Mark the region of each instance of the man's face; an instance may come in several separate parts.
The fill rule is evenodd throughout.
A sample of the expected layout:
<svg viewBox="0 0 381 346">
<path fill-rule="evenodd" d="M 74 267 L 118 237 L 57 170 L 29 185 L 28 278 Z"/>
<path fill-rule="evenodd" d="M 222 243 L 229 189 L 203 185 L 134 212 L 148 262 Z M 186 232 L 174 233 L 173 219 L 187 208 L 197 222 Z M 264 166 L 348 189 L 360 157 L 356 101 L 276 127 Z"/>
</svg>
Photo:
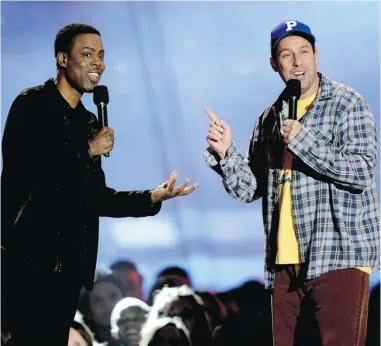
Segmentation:
<svg viewBox="0 0 381 346">
<path fill-rule="evenodd" d="M 146 319 L 147 312 L 139 307 L 135 306 L 131 306 L 122 311 L 120 318 L 117 323 L 119 328 L 119 337 L 123 342 L 127 346 L 139 346 L 140 338 L 140 332 L 144 323 L 145 323 Z"/>
<path fill-rule="evenodd" d="M 93 289 L 90 295 L 90 307 L 93 317 L 94 321 L 98 324 L 104 327 L 110 326 L 110 319 L 112 311 L 114 307 L 118 301 L 124 298 L 120 290 L 117 286 L 112 283 L 106 282 L 101 282 L 96 285 Z"/>
<path fill-rule="evenodd" d="M 127 291 L 126 294 L 127 297 L 134 297 L 141 300 L 143 299 L 142 294 L 143 296 L 142 289 L 142 278 L 140 274 L 136 271 L 134 270 L 120 269 L 122 270 L 115 270 L 113 271 L 113 275 L 114 275 L 120 279 L 123 283 Z"/>
<path fill-rule="evenodd" d="M 71 85 L 77 89 L 80 93 L 87 92 L 92 92 L 97 85 L 105 69 L 103 44 L 99 35 L 93 34 L 82 34 L 77 36 L 74 40 L 71 52 L 67 57 L 65 75 Z"/>
<path fill-rule="evenodd" d="M 318 54 L 316 50 L 314 53 L 311 43 L 302 37 L 298 36 L 288 36 L 280 41 L 277 47 L 277 59 L 275 62 L 271 57 L 271 64 L 274 70 L 279 73 L 284 82 L 286 83 L 291 79 L 295 79 L 300 80 L 301 83 L 302 97 L 309 97 L 317 91 L 319 83 L 319 79 L 317 75 L 317 60 Z"/>
<path fill-rule="evenodd" d="M 89 346 L 85 340 L 78 332 L 78 331 L 73 328 L 70 328 L 69 335 L 68 346 Z"/>
</svg>

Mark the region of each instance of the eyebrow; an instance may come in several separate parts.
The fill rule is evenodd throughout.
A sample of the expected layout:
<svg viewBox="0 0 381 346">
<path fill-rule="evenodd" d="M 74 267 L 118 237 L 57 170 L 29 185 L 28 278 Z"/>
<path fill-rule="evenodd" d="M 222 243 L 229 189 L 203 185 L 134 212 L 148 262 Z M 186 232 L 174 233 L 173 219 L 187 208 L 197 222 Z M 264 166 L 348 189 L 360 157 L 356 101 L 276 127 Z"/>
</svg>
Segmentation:
<svg viewBox="0 0 381 346">
<path fill-rule="evenodd" d="M 281 49 L 277 54 L 279 55 L 283 52 L 291 49 L 285 48 Z"/>
<path fill-rule="evenodd" d="M 90 47 L 85 46 L 81 48 L 83 49 L 87 49 L 91 50 L 95 52 L 95 49 L 91 47 Z M 103 49 L 99 51 L 101 52 L 99 53 L 105 53 L 104 49 Z"/>
<path fill-rule="evenodd" d="M 281 49 L 278 53 L 279 56 L 283 51 L 291 50 L 288 48 L 285 48 Z M 300 49 L 309 48 L 309 49 L 311 48 L 307 45 L 304 45 L 300 47 Z"/>
</svg>

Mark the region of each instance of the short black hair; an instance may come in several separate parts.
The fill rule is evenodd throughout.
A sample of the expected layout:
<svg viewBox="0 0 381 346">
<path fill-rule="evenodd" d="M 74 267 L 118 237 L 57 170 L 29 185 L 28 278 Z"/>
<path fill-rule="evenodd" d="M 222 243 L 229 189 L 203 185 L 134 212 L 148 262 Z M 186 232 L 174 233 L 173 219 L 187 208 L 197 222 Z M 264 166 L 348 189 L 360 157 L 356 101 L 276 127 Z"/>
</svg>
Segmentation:
<svg viewBox="0 0 381 346">
<path fill-rule="evenodd" d="M 153 285 L 148 295 L 147 304 L 152 307 L 156 294 L 166 286 L 169 287 L 179 287 L 183 285 L 183 281 L 179 276 L 173 275 L 166 275 L 158 278 L 156 282 Z"/>
<path fill-rule="evenodd" d="M 150 346 L 160 344 L 171 345 L 182 345 L 180 346 L 188 345 L 192 345 L 189 339 L 185 333 L 184 330 L 180 329 L 174 324 L 170 322 L 156 330 L 148 344 Z"/>
<path fill-rule="evenodd" d="M 137 268 L 135 263 L 131 261 L 124 260 L 120 260 L 115 262 L 110 266 L 110 268 L 112 271 L 119 270 L 126 270 L 137 271 Z"/>
<path fill-rule="evenodd" d="M 59 30 L 55 38 L 54 45 L 54 55 L 56 59 L 58 54 L 60 51 L 69 55 L 71 51 L 76 36 L 83 34 L 95 34 L 101 36 L 99 31 L 94 27 L 90 25 L 84 24 L 78 24 L 74 23 L 65 26 Z M 63 68 L 57 63 L 57 70 Z"/>
<path fill-rule="evenodd" d="M 96 279 L 93 284 L 93 289 L 97 285 L 104 282 L 113 284 L 117 287 L 118 287 L 123 297 L 126 297 L 126 289 L 124 285 L 121 280 L 118 279 L 118 278 L 111 274 L 105 276 L 101 276 Z M 84 316 L 85 323 L 90 327 L 90 326 L 86 317 L 90 312 L 91 314 L 90 303 L 90 299 L 91 291 L 85 290 L 81 296 L 79 301 L 78 308 L 79 312 Z"/>
<path fill-rule="evenodd" d="M 159 278 L 165 276 L 177 276 L 185 278 L 190 279 L 190 276 L 188 272 L 183 268 L 176 266 L 170 266 L 172 267 L 167 267 L 162 270 L 157 274 L 157 278 Z"/>
</svg>

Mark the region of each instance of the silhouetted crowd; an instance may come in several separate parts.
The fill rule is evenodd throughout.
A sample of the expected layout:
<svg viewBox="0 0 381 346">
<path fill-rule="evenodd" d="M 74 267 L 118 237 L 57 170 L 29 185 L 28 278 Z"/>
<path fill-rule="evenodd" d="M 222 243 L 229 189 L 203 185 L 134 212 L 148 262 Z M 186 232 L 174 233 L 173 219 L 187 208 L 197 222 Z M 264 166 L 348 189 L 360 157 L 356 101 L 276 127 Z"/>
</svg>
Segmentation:
<svg viewBox="0 0 381 346">
<path fill-rule="evenodd" d="M 159 273 L 147 297 L 143 293 L 143 278 L 135 264 L 129 261 L 117 261 L 108 269 L 98 270 L 92 291 L 82 290 L 77 312 L 70 330 L 68 346 L 209 346 L 272 346 L 271 298 L 261 282 L 249 281 L 238 287 L 225 292 L 217 292 L 199 291 L 193 287 L 191 277 L 185 269 L 178 267 L 167 267 Z M 367 346 L 380 346 L 380 284 L 371 290 L 369 305 Z M 299 345 L 320 345 L 314 333 L 314 324 L 306 318 L 305 322 L 299 332 Z M 6 344 L 7 338 L 6 330 L 2 330 L 2 344 Z M 26 318 L 33 318 L 32 312 Z M 35 344 L 31 335 L 31 345 Z M 40 325 L 43 329 L 43 320 Z"/>
</svg>

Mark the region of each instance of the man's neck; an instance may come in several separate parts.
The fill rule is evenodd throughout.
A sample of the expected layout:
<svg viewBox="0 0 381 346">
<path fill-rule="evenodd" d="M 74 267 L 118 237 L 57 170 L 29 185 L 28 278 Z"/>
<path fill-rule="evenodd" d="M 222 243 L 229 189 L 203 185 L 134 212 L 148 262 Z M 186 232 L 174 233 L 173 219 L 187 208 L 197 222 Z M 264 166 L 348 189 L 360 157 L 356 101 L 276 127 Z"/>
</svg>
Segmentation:
<svg viewBox="0 0 381 346">
<path fill-rule="evenodd" d="M 317 73 L 316 76 L 316 77 L 312 86 L 312 87 L 303 94 L 301 95 L 300 100 L 306 99 L 317 93 L 319 89 L 320 83 L 320 77 Z"/>
<path fill-rule="evenodd" d="M 56 85 L 58 90 L 64 99 L 68 102 L 71 107 L 71 108 L 75 109 L 77 106 L 82 96 L 82 94 L 72 86 L 71 86 L 66 77 L 63 71 L 59 71 L 57 74 Z"/>
</svg>

